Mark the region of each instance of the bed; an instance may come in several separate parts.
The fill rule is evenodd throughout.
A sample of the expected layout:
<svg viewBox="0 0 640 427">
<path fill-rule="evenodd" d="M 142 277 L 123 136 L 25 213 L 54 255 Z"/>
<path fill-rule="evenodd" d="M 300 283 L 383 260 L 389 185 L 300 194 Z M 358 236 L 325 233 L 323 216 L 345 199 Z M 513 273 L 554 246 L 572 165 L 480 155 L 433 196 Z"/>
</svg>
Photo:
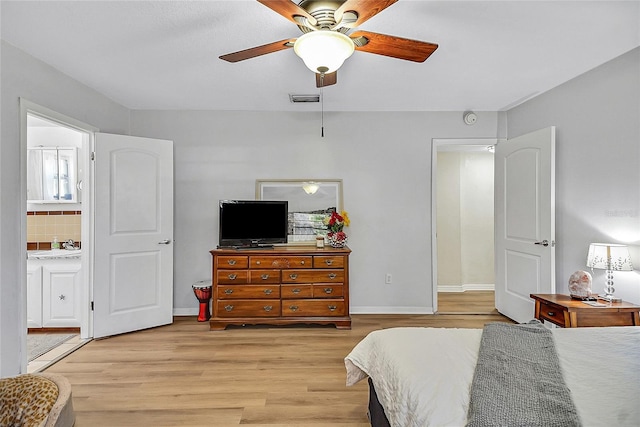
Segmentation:
<svg viewBox="0 0 640 427">
<path fill-rule="evenodd" d="M 357 344 L 345 359 L 348 387 L 368 378 L 370 386 L 369 414 L 372 426 L 410 427 L 484 425 L 529 425 L 640 426 L 640 326 L 548 329 L 534 320 L 531 325 L 491 324 L 482 329 L 396 328 L 374 331 Z M 522 340 L 498 336 L 493 342 L 487 338 L 492 325 L 504 325 L 500 329 L 516 334 L 530 333 L 522 328 L 544 328 L 540 335 L 551 341 L 551 345 L 538 345 L 527 335 Z M 557 421 L 545 405 L 557 406 L 555 397 L 542 403 L 525 395 L 530 392 L 546 395 L 551 390 L 568 394 L 557 400 L 565 402 L 568 419 Z M 499 411 L 492 406 L 503 397 L 534 412 L 522 415 L 519 408 L 505 421 L 486 419 Z M 487 373 L 505 378 L 511 383 L 519 383 L 525 389 L 505 392 L 503 385 L 483 384 Z M 541 357 L 537 349 L 515 349 L 516 357 L 505 358 L 511 350 L 501 348 L 504 342 L 511 347 L 515 341 L 531 342 L 548 353 Z M 525 368 L 517 367 L 507 375 L 502 367 L 511 365 L 511 359 L 522 359 L 518 363 L 526 363 Z M 532 375 L 542 377 L 537 384 L 525 375 Z M 553 365 L 560 373 L 553 377 Z M 486 411 L 479 415 L 480 407 Z"/>
</svg>

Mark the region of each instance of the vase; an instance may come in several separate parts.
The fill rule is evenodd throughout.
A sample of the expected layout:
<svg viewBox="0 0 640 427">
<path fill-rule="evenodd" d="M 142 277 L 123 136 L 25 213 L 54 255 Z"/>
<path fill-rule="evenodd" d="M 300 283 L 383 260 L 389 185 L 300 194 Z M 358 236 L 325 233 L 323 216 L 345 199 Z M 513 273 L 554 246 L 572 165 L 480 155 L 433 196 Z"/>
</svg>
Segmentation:
<svg viewBox="0 0 640 427">
<path fill-rule="evenodd" d="M 347 236 L 343 233 L 340 234 L 336 233 L 330 233 L 330 234 L 326 236 L 330 246 L 334 248 L 342 248 L 346 246 L 347 240 Z"/>
</svg>

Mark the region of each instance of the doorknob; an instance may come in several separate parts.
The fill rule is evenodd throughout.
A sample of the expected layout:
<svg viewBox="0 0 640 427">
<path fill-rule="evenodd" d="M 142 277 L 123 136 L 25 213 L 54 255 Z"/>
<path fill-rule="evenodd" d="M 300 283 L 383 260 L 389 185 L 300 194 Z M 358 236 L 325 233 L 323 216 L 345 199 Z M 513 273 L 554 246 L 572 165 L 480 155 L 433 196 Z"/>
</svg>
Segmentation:
<svg viewBox="0 0 640 427">
<path fill-rule="evenodd" d="M 540 242 L 536 242 L 533 244 L 540 245 L 541 245 L 545 247 L 549 246 L 549 241 L 545 239 L 546 240 L 544 240 Z"/>
<path fill-rule="evenodd" d="M 158 243 L 158 244 L 162 244 L 167 245 L 171 243 L 171 240 L 170 239 L 167 239 L 163 240 L 159 242 Z"/>
</svg>

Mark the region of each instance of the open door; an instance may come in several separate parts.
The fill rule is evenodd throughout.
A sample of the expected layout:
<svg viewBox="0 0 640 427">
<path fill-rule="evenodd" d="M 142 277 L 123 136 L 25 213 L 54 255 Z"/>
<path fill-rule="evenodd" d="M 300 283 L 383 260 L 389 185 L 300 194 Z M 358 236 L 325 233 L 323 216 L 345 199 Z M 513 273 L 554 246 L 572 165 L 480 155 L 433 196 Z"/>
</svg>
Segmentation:
<svg viewBox="0 0 640 427">
<path fill-rule="evenodd" d="M 499 143 L 495 151 L 495 234 L 496 256 L 496 307 L 499 312 L 518 322 L 526 322 L 534 318 L 534 303 L 530 297 L 531 293 L 555 293 L 555 127 L 550 127 Z"/>
<path fill-rule="evenodd" d="M 173 141 L 96 133 L 94 165 L 95 229 L 94 246 L 93 317 L 93 337 L 98 338 L 172 323 L 173 301 Z"/>
</svg>

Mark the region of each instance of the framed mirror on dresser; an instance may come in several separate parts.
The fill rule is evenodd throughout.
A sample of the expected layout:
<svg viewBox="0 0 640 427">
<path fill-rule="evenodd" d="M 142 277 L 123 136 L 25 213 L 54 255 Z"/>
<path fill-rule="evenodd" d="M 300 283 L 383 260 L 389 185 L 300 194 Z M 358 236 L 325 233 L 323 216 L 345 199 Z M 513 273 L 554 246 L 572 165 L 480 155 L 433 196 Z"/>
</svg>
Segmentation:
<svg viewBox="0 0 640 427">
<path fill-rule="evenodd" d="M 256 200 L 287 200 L 289 208 L 288 244 L 310 244 L 314 242 L 317 235 L 325 235 L 327 231 L 324 219 L 334 211 L 341 212 L 343 207 L 342 179 L 290 179 L 274 180 L 258 179 L 256 183 Z"/>
</svg>

